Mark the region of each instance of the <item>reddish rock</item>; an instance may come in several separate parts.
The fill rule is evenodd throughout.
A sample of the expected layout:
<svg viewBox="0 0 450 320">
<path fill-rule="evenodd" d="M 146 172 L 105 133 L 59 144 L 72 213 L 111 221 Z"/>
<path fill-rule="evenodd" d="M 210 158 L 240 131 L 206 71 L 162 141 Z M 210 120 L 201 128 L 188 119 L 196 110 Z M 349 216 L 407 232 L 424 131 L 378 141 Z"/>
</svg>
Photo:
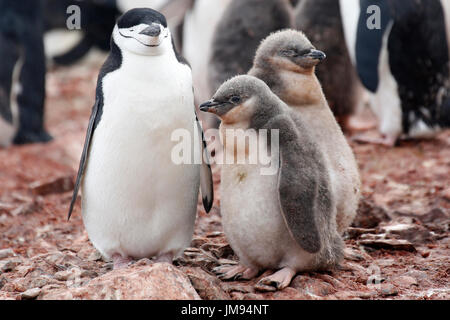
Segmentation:
<svg viewBox="0 0 450 320">
<path fill-rule="evenodd" d="M 201 298 L 205 300 L 227 300 L 232 299 L 225 291 L 220 280 L 216 277 L 211 275 L 205 271 L 198 267 L 193 268 L 185 267 L 181 270 L 187 275 L 193 286 Z"/>
<path fill-rule="evenodd" d="M 373 201 L 370 200 L 363 196 L 360 201 L 356 216 L 353 222 L 352 226 L 359 228 L 364 228 L 368 229 L 377 227 L 381 222 L 391 220 L 389 216 L 386 211 L 381 207 L 375 205 Z"/>
<path fill-rule="evenodd" d="M 47 181 L 37 181 L 30 184 L 30 188 L 33 194 L 43 196 L 51 194 L 62 193 L 67 192 L 73 190 L 74 186 L 74 181 L 72 176 L 64 176 L 66 177 L 61 177 Z"/>
<path fill-rule="evenodd" d="M 418 286 L 418 282 L 417 281 L 414 277 L 410 276 L 403 275 L 395 278 L 392 281 L 395 285 L 400 287 L 407 288 L 414 286 Z"/>
<path fill-rule="evenodd" d="M 93 300 L 198 300 L 200 297 L 192 286 L 187 276 L 181 271 L 170 264 L 164 263 L 157 263 L 150 266 L 134 266 L 127 268 L 114 270 L 104 275 L 90 281 L 87 285 L 80 288 L 75 288 L 56 290 L 43 293 L 39 296 L 39 299 L 48 300 L 74 299 Z"/>
<path fill-rule="evenodd" d="M 335 293 L 337 290 L 330 283 L 317 279 L 301 275 L 297 275 L 292 281 L 290 286 L 298 290 L 305 291 L 305 292 L 314 296 L 318 296 L 323 297 Z"/>
<path fill-rule="evenodd" d="M 394 296 L 398 295 L 398 291 L 395 287 L 394 285 L 387 283 L 383 283 L 379 285 L 379 289 L 378 290 L 381 296 L 385 297 Z"/>
<path fill-rule="evenodd" d="M 272 299 L 287 300 L 316 300 L 320 297 L 314 295 L 309 292 L 305 290 L 299 290 L 292 287 L 288 287 L 280 291 L 275 292 L 272 297 L 274 298 Z"/>
</svg>

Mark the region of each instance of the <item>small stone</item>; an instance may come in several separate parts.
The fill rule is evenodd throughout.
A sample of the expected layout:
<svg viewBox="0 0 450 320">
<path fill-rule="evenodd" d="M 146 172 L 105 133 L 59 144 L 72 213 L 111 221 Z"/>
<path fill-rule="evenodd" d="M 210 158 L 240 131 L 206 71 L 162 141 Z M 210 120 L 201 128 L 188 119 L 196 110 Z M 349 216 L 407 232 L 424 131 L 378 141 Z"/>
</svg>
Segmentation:
<svg viewBox="0 0 450 320">
<path fill-rule="evenodd" d="M 356 239 L 360 237 L 361 235 L 370 233 L 368 234 L 376 233 L 376 229 L 357 228 L 355 227 L 348 227 L 346 231 L 346 235 L 347 234 L 349 239 Z"/>
<path fill-rule="evenodd" d="M 409 223 L 392 223 L 381 227 L 381 230 L 387 234 L 397 235 L 403 239 L 410 241 L 413 243 L 421 243 L 433 240 L 433 236 L 429 230 L 422 226 L 417 224 Z"/>
<path fill-rule="evenodd" d="M 200 247 L 208 242 L 208 239 L 204 237 L 195 237 L 191 242 L 191 247 L 195 247 L 196 248 Z"/>
<path fill-rule="evenodd" d="M 345 247 L 344 252 L 345 259 L 353 261 L 357 261 L 372 260 L 372 258 L 367 254 L 350 248 L 346 248 Z"/>
<path fill-rule="evenodd" d="M 52 280 L 47 276 L 43 276 L 35 278 L 34 278 L 27 287 L 31 287 L 30 286 L 34 288 L 41 288 L 49 284 Z"/>
<path fill-rule="evenodd" d="M 0 271 L 6 273 L 6 272 L 10 272 L 14 271 L 15 268 L 20 264 L 18 261 L 8 260 L 6 261 L 0 262 Z"/>
<path fill-rule="evenodd" d="M 436 224 L 448 222 L 450 218 L 441 208 L 435 208 L 423 215 L 417 217 L 423 223 L 432 223 Z"/>
<path fill-rule="evenodd" d="M 43 196 L 51 194 L 55 194 L 67 192 L 73 190 L 74 186 L 73 176 L 67 176 L 65 177 L 60 177 L 52 180 L 46 181 L 37 181 L 30 184 L 30 188 L 33 194 Z"/>
<path fill-rule="evenodd" d="M 206 235 L 207 238 L 214 238 L 224 236 L 224 233 L 219 231 L 213 231 L 215 232 L 211 232 L 207 234 Z"/>
<path fill-rule="evenodd" d="M 90 254 L 87 260 L 90 261 L 98 261 L 102 260 L 103 257 L 102 256 L 100 252 L 96 250 Z"/>
<path fill-rule="evenodd" d="M 330 283 L 317 279 L 301 275 L 297 275 L 292 281 L 290 286 L 294 288 L 299 290 L 303 290 L 316 296 L 321 296 L 321 297 L 333 294 L 337 291 Z"/>
<path fill-rule="evenodd" d="M 6 277 L 2 276 L 0 278 L 0 291 L 6 283 L 7 283 L 7 281 Z"/>
<path fill-rule="evenodd" d="M 205 300 L 229 300 L 230 296 L 227 294 L 222 286 L 221 281 L 216 278 L 200 268 L 196 267 L 194 268 L 187 267 L 181 269 L 189 278 L 193 286 L 201 298 Z"/>
<path fill-rule="evenodd" d="M 390 296 L 394 296 L 398 295 L 398 292 L 396 288 L 391 284 L 385 283 L 381 283 L 383 284 L 380 284 L 379 292 L 381 296 L 386 297 Z"/>
<path fill-rule="evenodd" d="M 273 294 L 273 298 L 275 299 L 282 300 L 315 300 L 320 298 L 304 290 L 300 290 L 290 287 L 288 287 L 280 291 L 278 291 Z"/>
<path fill-rule="evenodd" d="M 15 252 L 10 248 L 6 248 L 8 249 L 4 249 L 0 250 L 0 260 L 3 259 L 15 256 Z"/>
<path fill-rule="evenodd" d="M 412 286 L 418 286 L 418 282 L 417 281 L 414 277 L 410 276 L 406 276 L 405 275 L 394 278 L 393 281 L 397 286 L 408 288 Z"/>
<path fill-rule="evenodd" d="M 410 242 L 406 240 L 398 239 L 365 239 L 367 240 L 362 240 L 358 241 L 359 244 L 377 249 L 398 250 L 406 251 L 411 252 L 415 252 L 416 250 L 413 244 Z"/>
<path fill-rule="evenodd" d="M 41 292 L 41 288 L 34 288 L 32 289 L 26 290 L 26 291 L 20 294 L 21 299 L 24 300 L 34 299 L 39 296 L 39 295 Z"/>
<path fill-rule="evenodd" d="M 254 293 L 255 291 L 254 287 L 250 285 L 240 284 L 232 283 L 228 283 L 226 282 L 222 284 L 225 291 L 230 293 L 231 292 L 251 293 Z"/>
<path fill-rule="evenodd" d="M 134 265 L 139 266 L 145 266 L 150 265 L 154 262 L 153 261 L 147 258 L 142 258 L 144 259 L 141 259 L 134 264 Z"/>
<path fill-rule="evenodd" d="M 443 191 L 442 194 L 442 195 L 444 198 L 445 199 L 449 201 L 450 201 L 450 187 L 449 187 Z"/>
<path fill-rule="evenodd" d="M 364 197 L 363 196 L 358 206 L 357 214 L 354 220 L 352 225 L 353 227 L 370 229 L 371 228 L 376 228 L 381 222 L 386 221 L 390 221 L 391 219 L 385 210 L 381 207 L 374 204 L 374 202 Z"/>
<path fill-rule="evenodd" d="M 229 244 L 219 244 L 205 243 L 199 248 L 201 249 L 213 253 L 216 258 L 224 258 L 235 255 L 234 254 L 234 252 Z"/>
</svg>

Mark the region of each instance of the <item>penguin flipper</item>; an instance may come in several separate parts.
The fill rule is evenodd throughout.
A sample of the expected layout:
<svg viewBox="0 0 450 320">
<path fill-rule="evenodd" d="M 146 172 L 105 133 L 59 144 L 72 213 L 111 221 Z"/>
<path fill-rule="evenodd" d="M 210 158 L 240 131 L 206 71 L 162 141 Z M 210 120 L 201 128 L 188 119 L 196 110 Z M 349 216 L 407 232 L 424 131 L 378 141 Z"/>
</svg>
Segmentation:
<svg viewBox="0 0 450 320">
<path fill-rule="evenodd" d="M 82 178 L 84 173 L 87 161 L 87 157 L 89 150 L 90 145 L 95 128 L 98 122 L 98 118 L 101 114 L 99 111 L 101 102 L 99 98 L 97 98 L 93 107 L 88 126 L 84 145 L 80 161 L 79 168 L 76 180 L 72 197 L 69 209 L 68 216 L 68 221 L 72 214 L 73 210 L 78 194 L 81 183 Z"/>
<path fill-rule="evenodd" d="M 199 134 L 199 137 L 201 137 L 201 143 L 202 159 L 200 173 L 200 186 L 203 204 L 204 208 L 208 214 L 211 209 L 213 204 L 214 196 L 213 181 L 211 168 L 207 149 L 207 145 L 204 137 L 204 133 L 201 125 L 196 114 L 196 121 Z"/>
<path fill-rule="evenodd" d="M 329 186 L 323 174 L 324 169 L 319 151 L 316 144 L 312 141 L 307 131 L 302 129 L 298 130 L 298 123 L 294 122 L 287 114 L 276 117 L 269 122 L 269 129 L 279 129 L 280 167 L 278 171 L 278 190 L 280 210 L 290 233 L 297 243 L 306 251 L 312 253 L 317 253 L 322 247 L 318 224 L 323 222 L 322 216 L 332 211 Z M 271 145 L 272 153 L 274 145 L 272 141 Z"/>
</svg>

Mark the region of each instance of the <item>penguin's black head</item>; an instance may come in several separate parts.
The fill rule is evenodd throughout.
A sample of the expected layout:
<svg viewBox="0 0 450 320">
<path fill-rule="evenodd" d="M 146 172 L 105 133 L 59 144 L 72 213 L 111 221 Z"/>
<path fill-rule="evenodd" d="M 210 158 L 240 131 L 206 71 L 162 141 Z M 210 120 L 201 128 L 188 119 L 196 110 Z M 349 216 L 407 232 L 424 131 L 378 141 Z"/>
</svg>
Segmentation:
<svg viewBox="0 0 450 320">
<path fill-rule="evenodd" d="M 246 75 L 239 75 L 223 83 L 214 95 L 212 99 L 200 105 L 200 111 L 216 114 L 226 123 L 231 123 L 247 121 L 252 117 L 256 109 L 256 106 L 261 104 L 260 101 L 270 99 L 269 93 L 271 92 L 269 87 L 261 80 L 252 76 Z"/>
<path fill-rule="evenodd" d="M 137 54 L 144 55 L 157 55 L 162 53 L 164 47 L 171 45 L 171 36 L 167 24 L 166 18 L 159 12 L 149 8 L 137 8 L 128 11 L 119 18 L 115 27 L 113 34 L 114 40 L 119 47 L 124 50 L 130 51 Z"/>
<path fill-rule="evenodd" d="M 255 59 L 254 64 L 256 67 L 265 68 L 269 67 L 276 70 L 280 69 L 303 73 L 309 73 L 314 71 L 314 67 L 326 58 L 326 54 L 321 51 L 315 49 L 315 48 L 303 33 L 295 30 L 284 30 L 272 34 L 265 39 L 258 48 Z"/>
</svg>

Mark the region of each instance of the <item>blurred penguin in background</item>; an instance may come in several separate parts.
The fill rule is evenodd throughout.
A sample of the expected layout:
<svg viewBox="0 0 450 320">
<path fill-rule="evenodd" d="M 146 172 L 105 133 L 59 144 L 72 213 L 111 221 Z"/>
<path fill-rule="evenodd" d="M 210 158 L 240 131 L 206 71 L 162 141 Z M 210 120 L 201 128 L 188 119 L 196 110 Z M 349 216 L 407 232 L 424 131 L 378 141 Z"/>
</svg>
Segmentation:
<svg viewBox="0 0 450 320">
<path fill-rule="evenodd" d="M 47 50 L 53 62 L 59 65 L 70 65 L 75 63 L 87 55 L 90 50 L 94 48 L 107 52 L 110 48 L 110 34 L 114 27 L 116 20 L 121 13 L 117 5 L 116 0 L 88 0 L 75 2 L 70 0 L 44 0 L 45 8 L 44 23 L 46 32 L 58 30 L 64 31 L 63 35 L 52 43 L 50 39 L 46 46 L 50 48 L 55 41 L 63 49 Z M 79 30 L 68 30 L 67 24 L 67 20 L 71 14 L 68 10 L 73 5 L 79 6 L 81 17 Z M 69 34 L 79 33 L 79 37 L 73 42 L 67 39 Z"/>
<path fill-rule="evenodd" d="M 254 55 L 261 41 L 271 33 L 282 29 L 291 27 L 293 23 L 293 9 L 291 1 L 287 0 L 232 0 L 225 12 L 214 33 L 209 70 L 210 97 L 214 93 L 223 82 L 238 74 L 246 74 L 252 67 Z"/>
<path fill-rule="evenodd" d="M 382 137 L 374 139 L 370 138 L 360 140 L 393 146 L 399 137 L 414 138 L 432 137 L 439 129 L 450 126 L 449 48 L 448 42 L 450 27 L 450 3 L 446 0 L 419 0 L 415 1 L 399 0 L 380 0 L 376 1 L 362 0 L 341 0 L 340 4 L 344 15 L 344 29 L 349 50 L 361 81 L 370 94 L 370 104 L 379 121 L 379 131 Z"/>
<path fill-rule="evenodd" d="M 296 8 L 295 17 L 296 27 L 307 35 L 316 46 L 327 53 L 328 59 L 316 70 L 330 106 L 341 125 L 346 125 L 348 117 L 357 110 L 365 102 L 363 97 L 368 95 L 371 108 L 378 119 L 378 128 L 381 138 L 363 137 L 356 138 L 361 141 L 393 146 L 400 137 L 411 138 L 432 136 L 440 129 L 450 125 L 449 60 L 450 2 L 443 0 L 418 1 L 400 0 L 303 0 Z"/>
<path fill-rule="evenodd" d="M 210 96 L 207 73 L 208 71 L 208 62 L 211 57 L 213 35 L 219 21 L 231 0 L 196 0 L 191 9 L 187 13 L 184 20 L 183 29 L 183 54 L 190 64 L 192 68 L 195 91 L 195 97 L 197 101 L 206 101 Z"/>
<path fill-rule="evenodd" d="M 340 9 L 338 0 L 303 0 L 295 7 L 295 25 L 297 29 L 305 33 L 314 45 L 327 53 L 327 58 L 316 68 L 316 73 L 322 85 L 326 97 L 330 107 L 338 122 L 344 130 L 347 128 L 349 118 L 357 109 L 362 97 L 361 98 L 362 89 L 359 83 L 358 77 L 350 57 L 345 40 Z"/>
<path fill-rule="evenodd" d="M 59 65 L 70 65 L 79 61 L 83 58 L 93 49 L 98 49 L 104 52 L 108 52 L 110 48 L 110 36 L 118 17 L 123 13 L 131 9 L 139 7 L 148 8 L 153 8 L 165 13 L 170 18 L 168 22 L 172 29 L 176 31 L 182 23 L 186 11 L 190 8 L 192 0 L 84 0 L 75 2 L 70 0 L 44 0 L 45 6 L 45 31 L 48 32 L 46 41 L 48 49 L 47 52 L 53 62 Z M 68 7 L 75 5 L 80 8 L 81 16 L 80 20 L 81 24 L 79 30 L 67 30 Z M 181 43 L 181 38 L 180 33 L 175 32 L 174 37 L 174 41 L 179 47 Z M 62 37 L 56 32 L 49 33 L 56 30 L 63 31 Z"/>
<path fill-rule="evenodd" d="M 44 142 L 50 141 L 51 137 L 44 128 L 45 74 L 46 70 L 43 37 L 44 28 L 43 21 L 43 1 L 34 0 L 12 1 L 0 0 L 0 56 L 2 60 L 0 67 L 0 146 L 7 146 L 13 142 L 17 144 Z M 14 75 L 17 75 L 17 81 L 13 81 Z M 17 110 L 13 107 L 17 105 Z"/>
</svg>

